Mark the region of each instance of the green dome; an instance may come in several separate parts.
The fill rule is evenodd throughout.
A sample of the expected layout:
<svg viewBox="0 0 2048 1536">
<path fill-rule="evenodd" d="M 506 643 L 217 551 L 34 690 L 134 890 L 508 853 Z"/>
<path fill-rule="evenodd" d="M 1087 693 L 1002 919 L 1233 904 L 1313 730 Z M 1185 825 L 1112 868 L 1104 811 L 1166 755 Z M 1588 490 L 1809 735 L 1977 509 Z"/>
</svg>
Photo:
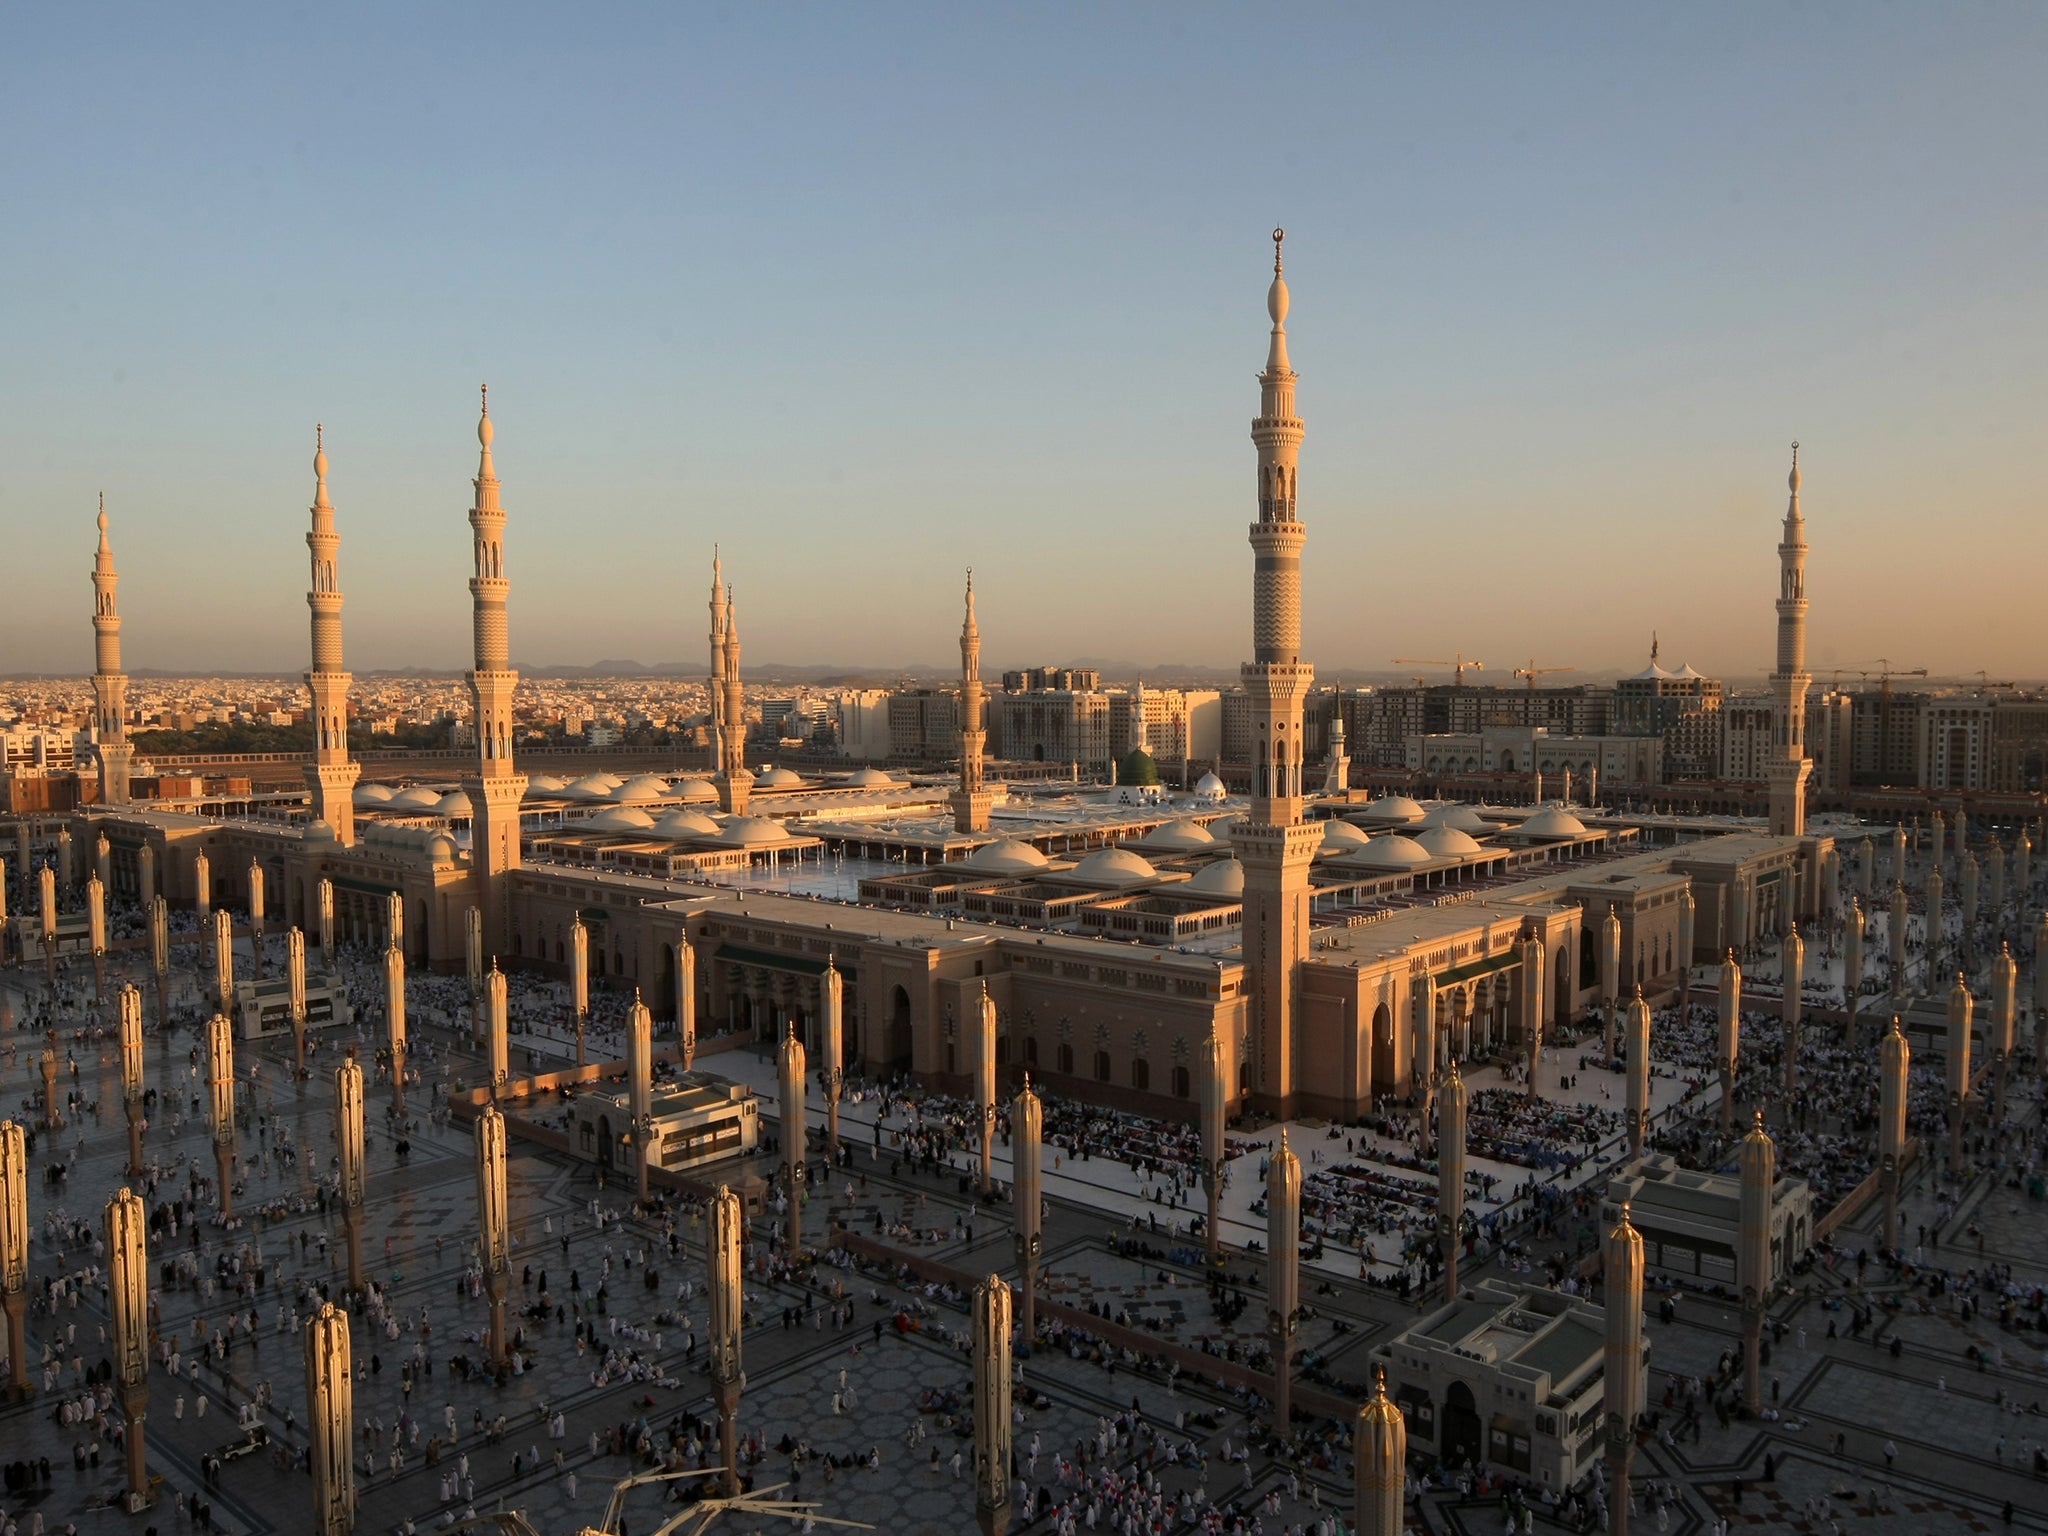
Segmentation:
<svg viewBox="0 0 2048 1536">
<path fill-rule="evenodd" d="M 1149 753 L 1140 748 L 1135 749 L 1123 758 L 1118 766 L 1117 782 L 1124 786 L 1157 787 L 1162 783 L 1158 765 Z"/>
</svg>

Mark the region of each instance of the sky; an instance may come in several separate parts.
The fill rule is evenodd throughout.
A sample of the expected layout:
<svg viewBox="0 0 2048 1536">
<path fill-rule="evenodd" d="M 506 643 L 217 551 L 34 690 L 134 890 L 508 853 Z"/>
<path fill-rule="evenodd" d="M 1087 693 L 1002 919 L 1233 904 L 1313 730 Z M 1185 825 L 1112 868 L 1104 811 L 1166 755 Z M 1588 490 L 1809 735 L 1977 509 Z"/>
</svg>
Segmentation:
<svg viewBox="0 0 2048 1536">
<path fill-rule="evenodd" d="M 1226 666 L 1249 654 L 1255 415 L 1273 227 L 1284 224 L 1303 443 L 1304 651 L 1325 670 L 1465 652 L 1503 680 L 1512 666 L 1634 667 L 1658 631 L 1664 660 L 1734 677 L 1768 671 L 1789 442 L 1803 442 L 1813 670 L 1872 664 L 2040 678 L 2048 328 L 2048 10 L 2021 5 L 617 5 L 17 6 L 0 26 L 0 673 L 89 671 L 95 497 L 108 496 L 130 669 L 302 670 L 314 422 L 326 423 L 353 668 L 465 665 L 477 384 L 490 383 L 516 664 L 700 657 L 714 541 L 737 592 L 747 660 L 897 666 L 954 655 L 962 568 L 974 567 L 986 666 L 1094 658 Z"/>
</svg>

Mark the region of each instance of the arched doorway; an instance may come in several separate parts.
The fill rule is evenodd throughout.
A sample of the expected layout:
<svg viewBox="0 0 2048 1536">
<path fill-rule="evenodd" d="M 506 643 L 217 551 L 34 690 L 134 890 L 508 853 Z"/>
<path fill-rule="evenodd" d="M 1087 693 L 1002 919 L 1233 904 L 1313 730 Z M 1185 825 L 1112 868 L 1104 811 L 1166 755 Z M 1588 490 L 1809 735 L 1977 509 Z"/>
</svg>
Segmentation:
<svg viewBox="0 0 2048 1536">
<path fill-rule="evenodd" d="M 1553 1018 L 1560 1025 L 1571 1018 L 1571 997 L 1573 989 L 1568 947 L 1560 943 L 1555 953 L 1554 964 L 1555 968 Z"/>
<path fill-rule="evenodd" d="M 600 1115 L 597 1124 L 597 1137 L 596 1158 L 600 1170 L 609 1171 L 613 1167 L 614 1157 L 614 1139 L 608 1116 Z"/>
<path fill-rule="evenodd" d="M 1484 1454 L 1483 1429 L 1471 1388 L 1462 1382 L 1453 1382 L 1447 1389 L 1444 1408 L 1443 1446 L 1446 1460 L 1454 1467 L 1467 1458 L 1476 1463 Z"/>
<path fill-rule="evenodd" d="M 887 1037 L 886 1058 L 891 1066 L 909 1066 L 912 1056 L 911 1005 L 907 990 L 899 984 L 892 989 Z"/>
<path fill-rule="evenodd" d="M 1372 1092 L 1374 1096 L 1392 1092 L 1397 1080 L 1396 1052 L 1390 1010 L 1383 1002 L 1375 1009 L 1370 1026 L 1368 1044 Z"/>
</svg>

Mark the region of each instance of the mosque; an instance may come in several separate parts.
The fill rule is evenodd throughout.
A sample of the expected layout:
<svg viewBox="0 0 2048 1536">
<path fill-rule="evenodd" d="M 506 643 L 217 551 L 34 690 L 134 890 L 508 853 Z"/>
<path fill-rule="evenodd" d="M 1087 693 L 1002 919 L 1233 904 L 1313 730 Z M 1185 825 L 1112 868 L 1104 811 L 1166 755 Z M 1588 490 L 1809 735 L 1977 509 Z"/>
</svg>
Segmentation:
<svg viewBox="0 0 2048 1536">
<path fill-rule="evenodd" d="M 596 984 L 638 989 L 661 1019 L 690 1008 L 702 1051 L 800 1029 L 819 1066 L 822 975 L 833 966 L 844 980 L 846 1069 L 908 1072 L 937 1089 L 968 1092 L 976 1032 L 960 1029 L 985 992 L 997 1005 L 997 1062 L 1064 1094 L 1163 1116 L 1194 1116 L 1211 1032 L 1237 1066 L 1230 1110 L 1353 1119 L 1381 1099 L 1425 1092 L 1452 1054 L 1522 1053 L 1533 1035 L 1640 985 L 1652 996 L 1671 987 L 1682 963 L 1756 945 L 1833 903 L 1837 853 L 1805 827 L 1805 540 L 1796 445 L 1779 557 L 1768 828 L 1717 835 L 1548 804 L 1515 808 L 1361 799 L 1304 761 L 1303 709 L 1314 673 L 1301 648 L 1300 420 L 1286 327 L 1290 299 L 1276 230 L 1256 444 L 1252 652 L 1240 675 L 1253 720 L 1250 795 L 1232 798 L 1212 776 L 1187 791 L 1115 797 L 1067 785 L 998 786 L 985 778 L 980 636 L 970 575 L 960 638 L 959 770 L 951 789 L 904 782 L 872 768 L 824 782 L 746 764 L 738 604 L 715 557 L 709 596 L 713 763 L 703 778 L 527 777 L 514 762 L 506 530 L 486 394 L 472 492 L 475 770 L 453 785 L 363 783 L 349 750 L 338 536 L 323 439 L 316 446 L 310 528 L 311 704 L 316 740 L 302 809 L 244 821 L 131 801 L 114 559 L 103 507 L 94 579 L 99 798 L 65 823 L 75 847 L 105 845 L 110 897 L 247 908 L 256 870 L 270 924 L 381 947 L 395 942 L 413 964 L 474 976 L 484 964 L 566 976 L 574 924 L 582 923 Z M 1599 953 L 1610 912 L 1621 930 L 1610 978 Z"/>
</svg>

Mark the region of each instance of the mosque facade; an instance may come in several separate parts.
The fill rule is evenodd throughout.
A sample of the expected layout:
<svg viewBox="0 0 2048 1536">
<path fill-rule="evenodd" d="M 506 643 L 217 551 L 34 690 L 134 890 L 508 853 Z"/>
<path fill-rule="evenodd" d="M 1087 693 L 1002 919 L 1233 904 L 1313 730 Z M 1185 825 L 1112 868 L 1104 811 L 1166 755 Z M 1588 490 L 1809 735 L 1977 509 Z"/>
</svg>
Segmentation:
<svg viewBox="0 0 2048 1536">
<path fill-rule="evenodd" d="M 678 977 L 695 975 L 699 1050 L 776 1038 L 793 1025 L 819 1062 L 825 969 L 843 978 L 845 1068 L 909 1072 L 934 1088 L 966 1092 L 972 1078 L 964 1028 L 984 989 L 997 1006 L 999 1066 L 1057 1092 L 1159 1115 L 1194 1116 L 1211 1033 L 1237 1068 L 1226 1090 L 1232 1110 L 1353 1119 L 1382 1099 L 1424 1092 L 1453 1057 L 1525 1051 L 1532 1034 L 1586 1013 L 1602 995 L 1592 936 L 1611 909 L 1624 925 L 1620 988 L 1669 989 L 1681 971 L 1679 902 L 1692 896 L 1696 954 L 1759 945 L 1819 908 L 1836 865 L 1831 841 L 1804 835 L 1804 540 L 1796 466 L 1781 552 L 1773 805 L 1770 829 L 1651 848 L 1628 820 L 1552 804 L 1502 808 L 1359 800 L 1307 759 L 1303 709 L 1315 674 L 1301 643 L 1301 447 L 1278 230 L 1255 443 L 1251 657 L 1240 671 L 1251 708 L 1251 793 L 1232 798 L 1214 778 L 1125 805 L 1062 785 L 1044 802 L 984 778 L 980 635 L 970 579 L 964 612 L 958 778 L 926 789 L 870 768 L 829 784 L 746 764 L 736 601 L 714 558 L 708 664 L 714 702 L 710 776 L 686 780 L 528 777 L 513 762 L 507 528 L 486 396 L 472 493 L 475 768 L 452 787 L 363 784 L 348 749 L 336 516 L 320 439 L 310 526 L 311 667 L 305 678 L 317 734 L 304 811 L 265 823 L 125 804 L 116 579 L 104 516 L 94 576 L 101 765 L 109 792 L 69 821 L 77 847 L 107 836 L 113 894 L 197 905 L 247 907 L 252 870 L 261 870 L 270 927 L 317 931 L 327 911 L 337 941 L 399 946 L 414 965 L 462 973 L 476 911 L 486 964 L 566 976 L 571 929 L 584 926 L 596 985 L 638 989 L 659 1017 L 676 1018 Z M 880 870 L 842 900 L 799 889 L 788 874 L 865 856 Z"/>
</svg>

